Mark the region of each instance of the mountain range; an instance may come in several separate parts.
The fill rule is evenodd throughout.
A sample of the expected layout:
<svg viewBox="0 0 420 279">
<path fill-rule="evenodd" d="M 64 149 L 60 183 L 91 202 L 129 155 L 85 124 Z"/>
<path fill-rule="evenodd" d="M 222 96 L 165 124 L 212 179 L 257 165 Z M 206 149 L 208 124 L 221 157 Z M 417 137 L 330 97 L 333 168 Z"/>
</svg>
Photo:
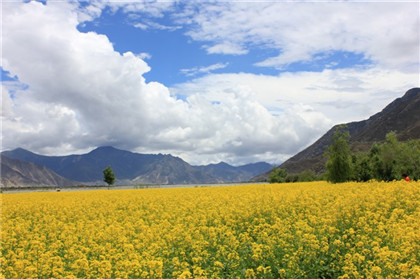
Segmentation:
<svg viewBox="0 0 420 279">
<path fill-rule="evenodd" d="M 170 155 L 156 154 L 140 154 L 114 148 L 114 147 L 98 147 L 87 154 L 63 156 L 47 156 L 36 154 L 21 148 L 10 151 L 2 152 L 2 184 L 8 187 L 18 185 L 24 186 L 49 185 L 55 185 L 60 186 L 64 184 L 70 185 L 83 184 L 103 184 L 103 171 L 107 166 L 111 166 L 117 179 L 117 184 L 179 184 L 212 183 L 244 182 L 259 174 L 269 170 L 274 166 L 263 162 L 236 167 L 222 162 L 218 164 L 212 164 L 204 166 L 192 166 L 180 158 Z M 42 175 L 42 171 L 50 176 L 54 173 L 56 178 L 61 177 L 62 180 L 47 180 Z M 20 166 L 19 170 L 20 178 L 10 170 L 17 169 L 12 163 Z M 3 156 L 10 159 L 3 160 Z M 37 179 L 27 179 L 29 177 Z M 72 180 L 73 184 L 68 181 Z"/>
<path fill-rule="evenodd" d="M 346 123 L 346 127 L 350 134 L 350 138 L 349 142 L 351 150 L 355 152 L 369 150 L 373 143 L 384 141 L 386 134 L 392 131 L 396 133 L 399 140 L 403 141 L 420 138 L 420 88 L 412 88 L 405 93 L 402 97 L 396 99 L 379 112 L 367 119 L 362 121 Z M 325 172 L 326 157 L 323 156 L 324 152 L 331 143 L 334 132 L 341 124 L 333 127 L 324 135 L 311 145 L 277 167 L 286 169 L 290 174 L 297 174 L 307 170 L 311 170 L 318 174 Z M 268 172 L 253 178 L 254 181 L 265 181 L 268 177 L 270 172 Z"/>
</svg>

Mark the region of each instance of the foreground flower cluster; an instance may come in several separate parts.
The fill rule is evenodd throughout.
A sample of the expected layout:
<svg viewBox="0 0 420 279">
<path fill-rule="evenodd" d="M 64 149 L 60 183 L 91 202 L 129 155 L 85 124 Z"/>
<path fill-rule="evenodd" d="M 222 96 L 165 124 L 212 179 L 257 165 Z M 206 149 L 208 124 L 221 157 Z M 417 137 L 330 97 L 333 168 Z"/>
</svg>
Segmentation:
<svg viewBox="0 0 420 279">
<path fill-rule="evenodd" d="M 312 183 L 171 189 L 128 190 L 2 194 L 1 225 L 1 278 L 305 278 L 414 278 L 420 274 L 419 258 L 420 182 L 368 183 L 349 183 L 333 185 L 325 182 Z"/>
</svg>

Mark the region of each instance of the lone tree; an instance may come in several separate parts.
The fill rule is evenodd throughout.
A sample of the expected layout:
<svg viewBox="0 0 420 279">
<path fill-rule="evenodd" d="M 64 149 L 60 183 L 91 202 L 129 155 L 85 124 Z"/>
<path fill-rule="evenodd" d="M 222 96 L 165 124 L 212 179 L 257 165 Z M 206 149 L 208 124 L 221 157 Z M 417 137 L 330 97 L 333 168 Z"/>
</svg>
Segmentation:
<svg viewBox="0 0 420 279">
<path fill-rule="evenodd" d="M 346 126 L 342 125 L 335 130 L 333 137 L 333 141 L 331 145 L 327 148 L 326 154 L 328 158 L 326 165 L 327 175 L 327 180 L 333 183 L 338 183 L 345 182 L 350 180 L 352 175 L 351 160 L 351 155 L 349 145 L 348 143 L 350 136 L 349 132 L 345 130 Z"/>
<path fill-rule="evenodd" d="M 111 167 L 109 166 L 103 170 L 104 177 L 104 181 L 108 184 L 108 188 L 111 185 L 113 185 L 115 181 L 115 176 L 113 171 Z"/>
</svg>

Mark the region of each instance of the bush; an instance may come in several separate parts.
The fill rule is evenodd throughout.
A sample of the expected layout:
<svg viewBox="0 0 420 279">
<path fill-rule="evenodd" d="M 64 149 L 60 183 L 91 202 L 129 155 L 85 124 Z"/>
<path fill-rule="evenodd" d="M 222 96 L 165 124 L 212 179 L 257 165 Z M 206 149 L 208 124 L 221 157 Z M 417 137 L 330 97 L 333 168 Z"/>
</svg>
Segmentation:
<svg viewBox="0 0 420 279">
<path fill-rule="evenodd" d="M 272 170 L 269 176 L 268 181 L 270 183 L 281 183 L 286 182 L 286 180 L 288 176 L 287 170 L 282 168 L 276 168 Z"/>
</svg>

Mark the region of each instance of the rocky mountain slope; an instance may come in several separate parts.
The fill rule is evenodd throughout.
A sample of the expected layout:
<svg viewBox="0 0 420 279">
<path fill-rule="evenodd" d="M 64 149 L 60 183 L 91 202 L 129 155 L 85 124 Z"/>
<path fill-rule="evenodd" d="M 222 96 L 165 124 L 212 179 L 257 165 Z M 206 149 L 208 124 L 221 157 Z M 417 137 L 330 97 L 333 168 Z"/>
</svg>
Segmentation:
<svg viewBox="0 0 420 279">
<path fill-rule="evenodd" d="M 353 151 L 365 151 L 369 149 L 374 142 L 379 142 L 385 140 L 386 134 L 392 131 L 396 132 L 399 140 L 403 140 L 416 139 L 420 138 L 420 88 L 414 88 L 407 91 L 403 96 L 393 101 L 380 112 L 363 121 L 347 123 L 347 128 L 350 134 L 350 146 Z M 289 159 L 278 167 L 287 169 L 289 173 L 299 173 L 306 170 L 312 170 L 319 174 L 325 171 L 325 165 L 326 159 L 323 155 L 326 149 L 331 143 L 333 134 L 338 126 L 337 124 L 313 144 Z M 268 179 L 269 171 L 252 179 L 255 181 L 262 181 Z"/>
<path fill-rule="evenodd" d="M 37 165 L 37 164 L 9 158 L 1 155 L 1 187 L 17 187 L 40 186 L 71 186 L 79 184 L 78 182 L 70 180 L 60 176 L 51 170 L 44 166 Z"/>
<path fill-rule="evenodd" d="M 110 165 L 114 172 L 118 183 L 123 184 L 143 184 L 147 183 L 156 184 L 177 184 L 210 183 L 238 182 L 247 181 L 256 175 L 267 171 L 271 169 L 272 165 L 265 163 L 259 163 L 236 167 L 223 163 L 215 165 L 201 166 L 192 166 L 180 158 L 170 155 L 156 154 L 142 154 L 121 150 L 111 147 L 100 147 L 88 153 L 80 155 L 58 156 L 45 156 L 36 154 L 21 148 L 10 151 L 2 152 L 2 155 L 12 158 L 41 165 L 51 169 L 58 174 L 66 178 L 87 183 L 102 183 L 103 175 L 102 170 Z"/>
</svg>

